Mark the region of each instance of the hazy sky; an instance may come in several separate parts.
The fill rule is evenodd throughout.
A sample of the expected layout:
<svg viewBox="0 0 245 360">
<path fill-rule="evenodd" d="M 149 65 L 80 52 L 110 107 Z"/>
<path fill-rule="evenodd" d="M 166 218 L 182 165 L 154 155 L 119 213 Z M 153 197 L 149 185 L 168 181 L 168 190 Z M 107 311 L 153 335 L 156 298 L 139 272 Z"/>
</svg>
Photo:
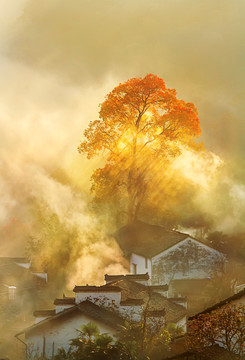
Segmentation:
<svg viewBox="0 0 245 360">
<path fill-rule="evenodd" d="M 151 1 L 141 0 L 126 1 L 112 0 L 71 0 L 33 0 L 24 2 L 13 2 L 7 14 L 21 9 L 21 16 L 8 28 L 4 51 L 12 60 L 25 65 L 42 76 L 54 76 L 61 86 L 103 87 L 106 94 L 107 88 L 104 83 L 108 77 L 113 79 L 113 85 L 134 76 L 142 76 L 151 72 L 165 79 L 167 86 L 176 88 L 180 97 L 188 101 L 194 102 L 199 110 L 204 142 L 217 151 L 236 153 L 244 150 L 243 139 L 245 128 L 243 121 L 244 107 L 243 95 L 245 84 L 244 56 L 245 31 L 245 4 L 243 0 L 205 0 L 155 0 Z M 59 107 L 58 101 L 51 95 L 54 102 Z M 80 88 L 81 98 L 82 103 L 83 93 Z"/>
<path fill-rule="evenodd" d="M 59 179 L 74 191 L 88 191 L 88 180 L 93 163 L 84 160 L 76 152 L 83 130 L 89 122 L 97 117 L 98 105 L 113 87 L 131 77 L 154 73 L 165 80 L 167 87 L 176 88 L 178 97 L 195 104 L 199 112 L 202 131 L 202 140 L 207 149 L 242 167 L 245 148 L 244 96 L 245 84 L 245 24 L 245 1 L 239 0 L 64 0 L 1 0 L 0 7 L 0 159 L 0 192 L 1 196 L 0 223 L 4 224 L 11 217 L 24 211 L 27 196 L 31 196 L 50 205 L 52 200 L 58 202 L 53 208 L 59 208 L 58 199 L 47 198 L 54 184 L 45 180 L 45 186 L 50 186 L 49 191 L 42 191 L 44 186 L 38 178 Z"/>
</svg>

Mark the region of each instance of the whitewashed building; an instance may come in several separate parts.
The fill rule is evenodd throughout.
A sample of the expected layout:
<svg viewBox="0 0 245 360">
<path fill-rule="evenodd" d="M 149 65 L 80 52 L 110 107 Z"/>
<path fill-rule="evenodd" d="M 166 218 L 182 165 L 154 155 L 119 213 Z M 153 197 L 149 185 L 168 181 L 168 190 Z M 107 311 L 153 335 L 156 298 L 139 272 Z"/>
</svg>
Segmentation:
<svg viewBox="0 0 245 360">
<path fill-rule="evenodd" d="M 68 350 L 70 345 L 70 340 L 78 336 L 76 329 L 80 329 L 81 326 L 91 322 L 95 323 L 98 327 L 101 333 L 106 333 L 114 337 L 115 337 L 118 330 L 117 327 L 119 324 L 123 324 L 123 319 L 116 314 L 92 303 L 88 301 L 83 301 L 82 303 L 71 306 L 61 311 L 40 311 L 36 312 L 36 323 L 30 327 L 22 331 L 15 335 L 20 341 L 25 343 L 29 354 L 50 358 L 57 353 L 57 348 L 62 347 L 66 350 Z"/>
<path fill-rule="evenodd" d="M 149 277 L 148 284 L 153 286 L 168 285 L 168 291 L 167 296 L 173 298 L 187 299 L 188 303 L 188 310 L 189 314 L 194 314 L 201 310 L 205 304 L 211 301 L 209 289 L 212 283 L 223 276 L 226 270 L 226 256 L 222 253 L 193 238 L 188 234 L 166 229 L 162 226 L 152 225 L 139 221 L 125 226 L 118 230 L 114 236 L 128 261 L 129 261 L 130 271 L 133 275 L 148 273 Z"/>
<path fill-rule="evenodd" d="M 144 285 L 149 279 L 148 273 L 141 275 L 105 275 L 106 285 L 100 286 L 75 286 L 73 290 L 75 294 L 75 298 L 70 298 L 56 299 L 54 302 L 55 306 L 55 310 L 43 310 L 33 312 L 36 319 L 35 324 L 28 328 L 18 333 L 16 336 L 19 340 L 25 343 L 29 351 L 34 355 L 50 357 L 57 353 L 58 346 L 68 350 L 70 343 L 70 339 L 77 337 L 76 329 L 91 321 L 96 323 L 101 333 L 106 333 L 115 338 L 117 337 L 118 325 L 122 325 L 126 319 L 131 322 L 140 322 L 144 314 L 150 324 L 156 322 L 162 326 L 166 326 L 169 323 L 174 323 L 186 330 L 186 315 L 187 313 L 185 300 L 181 303 L 180 299 L 169 299 L 161 294 L 166 294 L 168 288 L 166 285 L 158 286 L 152 286 Z"/>
<path fill-rule="evenodd" d="M 212 278 L 221 275 L 225 270 L 226 259 L 225 255 L 188 235 L 177 231 L 169 230 L 157 225 L 151 225 L 138 221 L 123 227 L 114 235 L 117 241 L 130 263 L 130 272 L 133 274 L 142 274 L 147 272 L 149 275 L 149 284 L 154 285 L 169 284 L 172 280 L 203 279 Z"/>
</svg>

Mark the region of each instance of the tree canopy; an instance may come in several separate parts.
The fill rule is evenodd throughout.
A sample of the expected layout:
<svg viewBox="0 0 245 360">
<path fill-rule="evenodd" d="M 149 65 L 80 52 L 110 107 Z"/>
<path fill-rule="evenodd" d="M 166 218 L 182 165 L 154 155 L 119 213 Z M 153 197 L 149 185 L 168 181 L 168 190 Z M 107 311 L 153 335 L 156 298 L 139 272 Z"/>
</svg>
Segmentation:
<svg viewBox="0 0 245 360">
<path fill-rule="evenodd" d="M 192 103 L 177 99 L 175 89 L 168 89 L 162 79 L 152 74 L 148 74 L 143 78 L 133 78 L 117 86 L 106 96 L 105 101 L 100 105 L 99 120 L 91 121 L 84 133 L 84 138 L 78 148 L 79 152 L 86 155 L 88 159 L 103 153 L 105 157 L 105 164 L 103 168 L 96 169 L 92 176 L 92 189 L 96 198 L 105 201 L 112 199 L 124 200 L 127 204 L 127 214 L 129 222 L 136 220 L 143 203 L 150 191 L 150 187 L 158 186 L 159 178 L 164 171 L 166 163 L 176 156 L 180 154 L 183 147 L 195 147 L 194 138 L 200 135 L 200 126 L 196 108 Z"/>
<path fill-rule="evenodd" d="M 201 351 L 205 348 L 217 344 L 223 347 L 229 351 L 243 356 L 245 352 L 245 306 L 237 304 L 230 304 L 209 313 L 203 313 L 194 318 L 189 325 L 188 338 L 187 343 L 189 348 Z"/>
</svg>

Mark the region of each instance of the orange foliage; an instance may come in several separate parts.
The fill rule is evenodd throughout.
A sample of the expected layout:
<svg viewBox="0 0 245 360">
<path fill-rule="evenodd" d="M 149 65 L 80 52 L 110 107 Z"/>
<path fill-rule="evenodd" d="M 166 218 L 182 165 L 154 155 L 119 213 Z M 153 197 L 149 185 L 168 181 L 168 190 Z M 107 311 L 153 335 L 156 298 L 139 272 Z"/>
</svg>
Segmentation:
<svg viewBox="0 0 245 360">
<path fill-rule="evenodd" d="M 107 162 L 105 168 L 96 170 L 92 178 L 93 183 L 92 189 L 99 198 L 115 196 L 116 192 L 122 192 L 122 186 L 126 191 L 126 195 L 128 202 L 128 214 L 129 220 L 135 220 L 147 192 L 147 186 L 152 174 L 162 161 L 166 161 L 181 152 L 181 145 L 195 147 L 193 138 L 200 135 L 200 126 L 196 108 L 192 103 L 187 103 L 176 98 L 176 89 L 167 89 L 163 80 L 151 73 L 142 78 L 133 78 L 114 88 L 106 97 L 105 101 L 100 105 L 99 120 L 92 121 L 84 133 L 84 139 L 77 150 L 90 158 L 104 151 L 107 157 Z"/>
</svg>

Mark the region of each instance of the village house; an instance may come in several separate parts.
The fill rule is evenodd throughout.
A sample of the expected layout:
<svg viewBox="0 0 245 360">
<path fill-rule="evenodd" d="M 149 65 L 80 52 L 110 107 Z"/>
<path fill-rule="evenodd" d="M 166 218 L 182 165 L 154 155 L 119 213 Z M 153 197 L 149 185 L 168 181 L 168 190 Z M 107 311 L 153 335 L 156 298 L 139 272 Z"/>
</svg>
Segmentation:
<svg viewBox="0 0 245 360">
<path fill-rule="evenodd" d="M 9 301 L 17 299 L 19 303 L 22 296 L 26 293 L 30 293 L 38 288 L 45 286 L 47 282 L 47 272 L 38 272 L 34 270 L 31 263 L 29 259 L 22 257 L 18 258 L 14 257 L 0 257 L 0 304 L 8 303 L 9 305 Z"/>
<path fill-rule="evenodd" d="M 81 326 L 90 322 L 96 323 L 101 333 L 106 333 L 115 338 L 118 330 L 118 325 L 123 324 L 123 319 L 115 313 L 86 300 L 78 304 L 67 306 L 63 311 L 59 309 L 67 305 L 67 301 L 62 302 L 59 298 L 59 306 L 54 311 L 50 310 L 33 312 L 36 317 L 36 323 L 15 335 L 17 339 L 26 344 L 27 353 L 36 356 L 51 357 L 56 354 L 59 347 L 63 347 L 66 351 L 69 348 L 71 339 L 77 337 L 77 331 Z"/>
<path fill-rule="evenodd" d="M 221 277 L 225 273 L 226 263 L 226 256 L 222 253 L 199 241 L 187 234 L 176 231 L 166 229 L 161 226 L 147 224 L 140 221 L 125 226 L 118 230 L 114 236 L 123 252 L 125 257 L 129 260 L 131 274 L 136 274 L 149 273 L 149 284 L 154 285 L 168 284 L 168 297 L 188 297 L 188 309 L 194 313 L 199 310 L 202 302 L 200 294 L 205 287 L 209 286 L 210 280 Z"/>
<path fill-rule="evenodd" d="M 70 298 L 56 299 L 54 302 L 55 306 L 55 310 L 42 310 L 33 312 L 36 319 L 35 324 L 16 334 L 17 338 L 26 344 L 28 350 L 40 356 L 52 357 L 57 351 L 58 347 L 62 347 L 68 351 L 70 344 L 70 339 L 77 337 L 76 329 L 91 321 L 96 323 L 101 333 L 107 333 L 115 338 L 117 337 L 118 325 L 123 325 L 125 320 L 132 322 L 138 322 L 142 320 L 143 314 L 146 318 L 148 323 L 154 325 L 166 326 L 170 323 L 174 323 L 185 331 L 186 329 L 186 302 L 183 298 L 182 304 L 178 299 L 170 299 L 161 294 L 166 294 L 168 287 L 165 285 L 158 286 L 144 285 L 149 279 L 148 273 L 141 275 L 105 275 L 106 284 L 101 286 L 75 286 L 73 290 L 75 294 L 75 298 Z"/>
<path fill-rule="evenodd" d="M 147 311 L 148 317 L 154 317 L 153 314 L 164 312 L 163 323 L 165 326 L 170 323 L 174 323 L 178 326 L 183 327 L 184 332 L 186 329 L 187 299 L 185 298 L 168 298 L 168 285 L 144 285 L 143 282 L 149 281 L 149 274 L 137 274 L 139 275 L 130 274 L 128 275 L 105 275 L 107 286 L 115 286 L 121 288 L 121 304 L 123 304 L 139 300 L 143 302 L 140 311 L 139 321 L 142 316 L 143 311 Z M 134 309 L 127 308 L 127 314 L 130 314 L 130 310 L 134 313 Z"/>
<path fill-rule="evenodd" d="M 41 305 L 41 298 L 40 294 L 47 286 L 47 273 L 37 271 L 33 267 L 29 259 L 22 257 L 0 257 L 0 303 L 1 319 L 4 324 L 5 331 L 1 333 L 0 352 L 0 357 L 4 357 L 8 354 L 9 355 L 14 346 L 14 334 L 25 326 L 31 323 L 33 310 Z"/>
</svg>

